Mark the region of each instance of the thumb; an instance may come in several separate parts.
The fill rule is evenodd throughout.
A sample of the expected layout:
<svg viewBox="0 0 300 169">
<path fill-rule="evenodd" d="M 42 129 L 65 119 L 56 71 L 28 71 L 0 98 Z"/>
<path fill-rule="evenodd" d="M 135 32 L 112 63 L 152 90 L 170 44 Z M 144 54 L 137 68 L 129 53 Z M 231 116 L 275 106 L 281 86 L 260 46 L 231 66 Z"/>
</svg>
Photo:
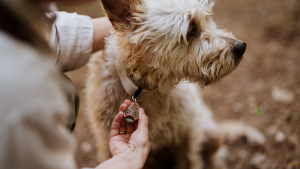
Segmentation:
<svg viewBox="0 0 300 169">
<path fill-rule="evenodd" d="M 138 125 L 137 129 L 139 129 L 143 131 L 146 130 L 148 130 L 148 120 L 149 122 L 147 115 L 146 116 L 145 112 L 143 108 L 140 108 L 139 111 L 140 112 L 138 121 Z"/>
</svg>

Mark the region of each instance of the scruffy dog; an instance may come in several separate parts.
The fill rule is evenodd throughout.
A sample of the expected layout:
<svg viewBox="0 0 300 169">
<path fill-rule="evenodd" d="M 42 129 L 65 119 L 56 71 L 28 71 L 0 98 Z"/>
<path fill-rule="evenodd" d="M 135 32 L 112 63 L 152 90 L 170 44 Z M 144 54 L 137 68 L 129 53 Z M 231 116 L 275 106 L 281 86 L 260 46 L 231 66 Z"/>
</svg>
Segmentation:
<svg viewBox="0 0 300 169">
<path fill-rule="evenodd" d="M 108 143 L 110 127 L 113 120 L 118 111 L 119 105 L 126 99 L 131 99 L 131 93 L 126 92 L 119 75 L 123 73 L 137 86 L 151 91 L 141 93 L 141 100 L 137 102 L 144 108 L 149 120 L 149 131 L 152 147 L 145 168 L 154 169 L 176 168 L 180 169 L 223 168 L 221 161 L 216 154 L 222 143 L 222 131 L 212 118 L 211 112 L 203 102 L 198 88 L 217 82 L 232 72 L 239 65 L 246 48 L 246 44 L 238 40 L 229 32 L 218 29 L 212 18 L 212 8 L 214 3 L 207 0 L 100 0 L 114 28 L 111 36 L 106 39 L 106 50 L 94 56 L 89 63 L 89 77 L 87 83 L 86 99 L 87 109 L 94 133 L 98 150 L 98 157 L 101 162 L 110 158 Z"/>
</svg>

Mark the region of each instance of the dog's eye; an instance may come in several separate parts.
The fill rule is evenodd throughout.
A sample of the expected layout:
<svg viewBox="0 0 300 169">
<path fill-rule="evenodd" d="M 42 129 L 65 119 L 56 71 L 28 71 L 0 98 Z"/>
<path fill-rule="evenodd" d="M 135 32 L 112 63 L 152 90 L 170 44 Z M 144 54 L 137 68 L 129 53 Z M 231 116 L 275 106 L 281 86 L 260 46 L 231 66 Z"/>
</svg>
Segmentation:
<svg viewBox="0 0 300 169">
<path fill-rule="evenodd" d="M 187 39 L 190 39 L 197 36 L 198 32 L 198 27 L 196 23 L 194 22 L 196 21 L 191 21 L 189 25 L 189 28 L 187 34 Z"/>
</svg>

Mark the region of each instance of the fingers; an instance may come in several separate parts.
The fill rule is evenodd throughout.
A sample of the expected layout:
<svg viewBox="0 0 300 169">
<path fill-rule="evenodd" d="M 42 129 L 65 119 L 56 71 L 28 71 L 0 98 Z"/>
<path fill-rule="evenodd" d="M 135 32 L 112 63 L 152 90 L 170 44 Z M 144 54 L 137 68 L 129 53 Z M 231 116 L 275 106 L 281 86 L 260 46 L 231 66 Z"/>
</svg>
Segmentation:
<svg viewBox="0 0 300 169">
<path fill-rule="evenodd" d="M 129 106 L 131 105 L 131 101 L 127 99 L 123 102 Z"/>
<path fill-rule="evenodd" d="M 138 122 L 139 121 L 135 122 L 134 126 L 135 124 L 135 131 L 138 127 Z"/>
<path fill-rule="evenodd" d="M 120 130 L 122 132 L 126 132 L 126 127 L 125 120 L 123 118 L 123 112 L 130 106 L 131 102 L 130 100 L 125 100 L 123 104 L 122 103 L 119 109 L 119 112 L 115 118 L 112 124 L 111 131 L 111 136 L 109 137 L 113 137 L 119 134 Z"/>
<path fill-rule="evenodd" d="M 120 132 L 131 133 L 132 133 L 137 129 L 139 129 L 143 131 L 147 131 L 148 129 L 148 118 L 142 108 L 139 108 L 140 116 L 138 122 L 137 122 L 134 124 L 126 123 L 123 117 L 124 111 L 131 105 L 131 101 L 129 100 L 125 100 L 124 103 L 122 103 L 119 109 L 119 112 L 115 118 L 112 125 L 111 129 L 111 133 L 110 137 L 115 137 L 113 136 L 119 135 Z M 137 103 L 138 107 L 140 106 Z"/>
<path fill-rule="evenodd" d="M 111 129 L 111 133 L 110 137 L 113 137 L 119 134 L 120 130 L 121 123 L 123 119 L 123 112 L 119 112 L 113 121 Z"/>
<path fill-rule="evenodd" d="M 146 158 L 149 153 L 151 146 L 149 139 L 148 122 L 148 117 L 147 117 L 143 108 L 140 108 L 139 110 L 140 114 L 139 119 L 137 124 L 136 122 L 137 128 L 137 129 L 132 135 L 129 141 L 129 145 L 131 145 L 133 146 L 135 151 L 141 154 L 139 155 L 143 157 L 146 159 Z"/>
<path fill-rule="evenodd" d="M 140 114 L 139 114 L 140 116 L 139 117 L 137 129 L 144 130 L 142 131 L 147 130 L 148 130 L 148 117 L 147 117 L 143 108 L 140 108 L 139 110 Z"/>
<path fill-rule="evenodd" d="M 126 133 L 126 123 L 122 115 L 122 119 L 120 125 L 120 132 L 122 132 Z M 122 114 L 123 116 L 123 111 Z"/>
<path fill-rule="evenodd" d="M 131 101 L 127 99 L 127 100 L 124 101 L 124 103 L 122 103 L 119 109 L 119 111 L 125 112 L 124 111 L 131 105 Z"/>
<path fill-rule="evenodd" d="M 129 106 L 125 103 L 122 103 L 119 109 L 119 111 L 120 111 L 124 112 L 128 107 Z"/>
</svg>

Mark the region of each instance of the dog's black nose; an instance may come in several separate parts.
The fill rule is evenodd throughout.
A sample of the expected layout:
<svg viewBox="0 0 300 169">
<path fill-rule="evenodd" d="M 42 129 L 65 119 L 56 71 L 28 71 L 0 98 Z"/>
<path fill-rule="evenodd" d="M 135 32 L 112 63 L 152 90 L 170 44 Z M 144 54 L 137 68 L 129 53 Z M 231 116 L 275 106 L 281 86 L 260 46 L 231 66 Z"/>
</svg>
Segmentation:
<svg viewBox="0 0 300 169">
<path fill-rule="evenodd" d="M 247 46 L 245 42 L 237 41 L 234 43 L 233 53 L 234 51 L 235 56 L 239 58 L 242 57 L 245 52 Z"/>
</svg>

